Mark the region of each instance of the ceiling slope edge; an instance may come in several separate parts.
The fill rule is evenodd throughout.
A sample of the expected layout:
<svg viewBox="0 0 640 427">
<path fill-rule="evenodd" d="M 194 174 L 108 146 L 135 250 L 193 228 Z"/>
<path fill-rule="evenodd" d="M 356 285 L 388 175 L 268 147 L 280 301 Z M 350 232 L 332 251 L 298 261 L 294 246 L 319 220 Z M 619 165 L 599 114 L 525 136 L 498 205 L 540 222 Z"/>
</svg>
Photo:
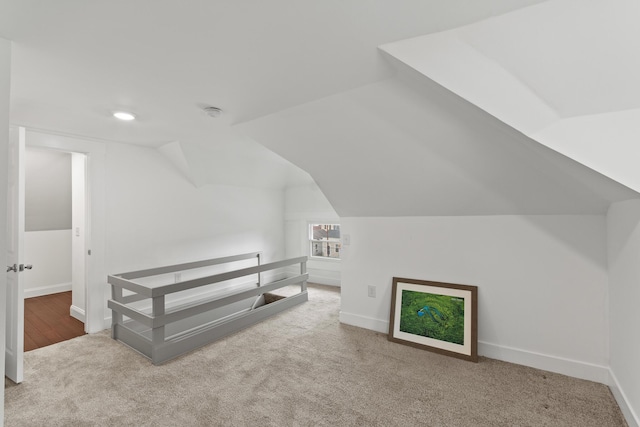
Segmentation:
<svg viewBox="0 0 640 427">
<path fill-rule="evenodd" d="M 194 177 L 191 171 L 191 168 L 186 158 L 180 142 L 178 141 L 174 141 L 156 148 L 184 177 L 196 187 L 203 186 Z"/>
<path fill-rule="evenodd" d="M 408 67 L 438 84 L 541 145 L 549 148 L 635 191 L 640 193 L 640 174 L 634 160 L 640 156 L 640 148 L 636 142 L 640 132 L 640 109 L 634 109 L 573 117 L 562 117 L 524 82 L 509 72 L 497 62 L 485 56 L 458 36 L 457 30 L 443 32 L 383 45 L 378 47 L 400 73 Z"/>
<path fill-rule="evenodd" d="M 638 193 L 567 157 L 540 144 L 415 70 L 406 67 L 393 78 L 282 111 L 237 126 L 246 134 L 309 173 L 341 216 L 426 216 L 604 214 L 610 203 L 640 197 Z"/>
<path fill-rule="evenodd" d="M 224 141 L 214 144 L 209 141 L 174 141 L 157 148 L 158 152 L 186 179 L 197 188 L 209 185 L 217 185 L 252 188 L 267 190 L 282 190 L 288 186 L 307 185 L 314 181 L 308 174 L 267 148 L 260 144 L 247 138 L 238 138 L 233 141 Z"/>
</svg>

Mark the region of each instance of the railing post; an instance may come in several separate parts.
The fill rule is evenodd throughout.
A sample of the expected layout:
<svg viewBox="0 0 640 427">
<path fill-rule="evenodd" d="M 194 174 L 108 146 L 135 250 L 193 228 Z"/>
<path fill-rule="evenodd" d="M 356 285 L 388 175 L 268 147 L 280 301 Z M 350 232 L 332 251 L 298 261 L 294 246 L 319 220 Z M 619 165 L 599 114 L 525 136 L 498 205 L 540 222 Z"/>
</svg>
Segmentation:
<svg viewBox="0 0 640 427">
<path fill-rule="evenodd" d="M 152 359 L 155 364 L 156 361 L 155 352 L 159 345 L 163 344 L 165 340 L 165 325 L 158 327 L 152 328 Z M 163 295 L 152 298 L 152 316 L 154 317 L 161 316 L 165 314 L 165 296 Z"/>
<path fill-rule="evenodd" d="M 261 264 L 261 253 L 258 253 L 257 256 L 257 265 L 260 266 Z M 261 272 L 258 272 L 258 281 L 257 286 L 260 287 L 261 285 Z"/>
<path fill-rule="evenodd" d="M 307 273 L 307 271 L 306 260 L 300 263 L 300 274 L 303 275 Z M 305 292 L 307 289 L 307 282 L 305 279 L 302 283 L 301 281 L 301 292 Z"/>
<path fill-rule="evenodd" d="M 116 310 L 112 310 L 112 338 L 117 340 L 117 325 L 122 325 L 123 321 L 123 317 L 121 313 L 117 312 Z M 111 284 L 112 299 L 117 302 L 121 302 L 123 295 L 123 290 L 121 287 L 117 287 Z"/>
</svg>

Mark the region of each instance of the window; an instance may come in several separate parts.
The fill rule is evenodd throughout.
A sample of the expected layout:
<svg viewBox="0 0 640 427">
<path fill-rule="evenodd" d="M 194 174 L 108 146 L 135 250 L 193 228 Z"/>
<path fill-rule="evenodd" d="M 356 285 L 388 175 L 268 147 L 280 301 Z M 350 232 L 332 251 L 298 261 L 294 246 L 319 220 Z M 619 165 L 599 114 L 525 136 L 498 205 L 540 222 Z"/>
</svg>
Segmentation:
<svg viewBox="0 0 640 427">
<path fill-rule="evenodd" d="M 339 224 L 309 224 L 310 255 L 312 257 L 317 257 L 339 259 L 341 246 L 340 235 L 340 228 Z"/>
</svg>

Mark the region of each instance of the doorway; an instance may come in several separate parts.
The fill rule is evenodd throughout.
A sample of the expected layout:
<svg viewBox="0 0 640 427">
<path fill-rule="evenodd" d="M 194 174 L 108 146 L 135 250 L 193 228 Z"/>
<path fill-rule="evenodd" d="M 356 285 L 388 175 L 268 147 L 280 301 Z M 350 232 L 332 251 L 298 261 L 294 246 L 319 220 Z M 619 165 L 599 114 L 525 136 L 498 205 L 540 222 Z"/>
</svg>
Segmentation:
<svg viewBox="0 0 640 427">
<path fill-rule="evenodd" d="M 86 240 L 85 236 L 86 214 L 86 155 L 50 149 L 27 147 L 25 154 L 25 259 L 34 269 L 25 272 L 24 281 L 25 312 L 24 345 L 25 351 L 79 336 L 85 332 L 86 306 L 85 300 L 86 288 Z"/>
<path fill-rule="evenodd" d="M 69 309 L 72 300 L 71 291 L 52 294 L 29 298 L 24 299 L 24 316 L 25 320 L 24 333 L 24 352 L 30 351 L 74 338 L 85 334 L 83 323 L 69 315 Z"/>
</svg>

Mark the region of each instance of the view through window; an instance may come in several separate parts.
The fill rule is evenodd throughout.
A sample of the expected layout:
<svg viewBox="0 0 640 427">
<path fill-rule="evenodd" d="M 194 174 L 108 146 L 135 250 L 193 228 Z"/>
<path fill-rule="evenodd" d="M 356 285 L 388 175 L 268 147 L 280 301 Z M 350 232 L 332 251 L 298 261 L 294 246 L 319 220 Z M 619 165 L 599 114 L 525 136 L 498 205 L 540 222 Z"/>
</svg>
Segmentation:
<svg viewBox="0 0 640 427">
<path fill-rule="evenodd" d="M 341 243 L 340 238 L 340 228 L 339 224 L 310 224 L 309 228 L 310 244 L 310 255 L 313 257 L 319 257 L 336 259 L 340 258 Z"/>
</svg>

